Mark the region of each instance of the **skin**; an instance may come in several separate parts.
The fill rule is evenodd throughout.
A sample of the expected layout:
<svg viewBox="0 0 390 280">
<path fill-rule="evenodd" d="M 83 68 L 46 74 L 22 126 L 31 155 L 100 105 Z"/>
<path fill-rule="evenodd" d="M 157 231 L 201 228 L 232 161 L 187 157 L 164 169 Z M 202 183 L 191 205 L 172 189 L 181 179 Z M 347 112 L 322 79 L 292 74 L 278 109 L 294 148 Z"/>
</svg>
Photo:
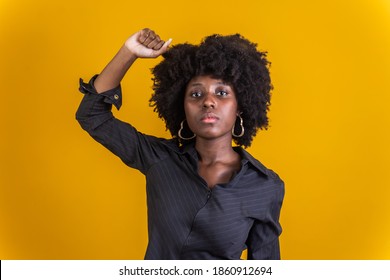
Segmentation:
<svg viewBox="0 0 390 280">
<path fill-rule="evenodd" d="M 209 188 L 213 188 L 216 184 L 229 182 L 234 174 L 240 169 L 240 156 L 232 149 L 232 136 L 231 131 L 238 113 L 236 96 L 232 86 L 210 76 L 199 76 L 193 78 L 189 83 L 186 90 L 184 105 L 187 121 L 190 128 L 196 135 L 196 143 L 195 147 L 199 155 L 198 170 L 199 175 L 204 179 Z M 164 41 L 152 30 L 145 28 L 130 36 L 114 57 L 107 65 L 96 79 L 94 85 L 98 93 L 102 93 L 119 85 L 121 81 L 133 63 L 139 58 L 154 58 L 158 57 L 167 51 L 172 39 Z"/>
<path fill-rule="evenodd" d="M 159 36 L 152 30 L 146 28 L 141 30 L 129 37 L 125 43 L 114 57 L 103 70 L 95 81 L 94 86 L 98 93 L 103 92 L 118 86 L 132 64 L 139 58 L 155 58 L 167 51 L 172 40 L 170 39 L 167 41 L 161 40 Z"/>
<path fill-rule="evenodd" d="M 238 112 L 237 99 L 233 87 L 220 79 L 216 79 L 210 76 L 196 76 L 188 84 L 185 92 L 184 105 L 187 123 L 191 130 L 197 135 L 195 147 L 199 155 L 198 171 L 200 176 L 207 182 L 209 189 L 220 183 L 226 183 L 230 181 L 234 174 L 240 167 L 240 157 L 232 148 L 232 135 L 231 131 L 236 119 Z"/>
</svg>

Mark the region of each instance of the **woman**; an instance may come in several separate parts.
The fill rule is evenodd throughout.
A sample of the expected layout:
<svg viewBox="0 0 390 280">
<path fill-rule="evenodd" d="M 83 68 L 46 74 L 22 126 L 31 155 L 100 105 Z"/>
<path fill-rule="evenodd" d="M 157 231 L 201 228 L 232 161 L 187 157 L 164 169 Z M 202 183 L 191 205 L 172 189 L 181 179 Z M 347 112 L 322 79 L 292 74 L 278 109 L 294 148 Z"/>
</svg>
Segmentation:
<svg viewBox="0 0 390 280">
<path fill-rule="evenodd" d="M 168 49 L 172 40 L 164 41 L 151 29 L 143 29 L 130 37 L 112 60 L 99 75 L 94 76 L 88 84 L 80 80 L 80 91 L 85 94 L 76 115 L 81 126 L 95 139 L 121 158 L 124 163 L 139 170 L 146 176 L 147 188 L 148 222 L 149 243 L 144 259 L 239 259 L 243 250 L 248 249 L 248 259 L 280 259 L 279 238 L 281 231 L 279 218 L 284 192 L 283 182 L 275 173 L 264 166 L 240 146 L 248 147 L 259 128 L 267 128 L 268 123 L 267 112 L 270 101 L 271 86 L 266 55 L 256 50 L 256 45 L 238 35 L 225 36 L 213 35 L 206 38 L 200 45 L 180 44 Z M 115 118 L 111 112 L 112 105 L 119 109 L 121 105 L 121 94 L 120 81 L 137 58 L 154 58 L 161 55 L 165 58 L 153 69 L 154 79 L 154 92 L 150 101 L 171 132 L 173 139 L 164 139 L 142 134 L 130 125 Z M 232 147 L 232 141 L 236 141 L 237 147 Z"/>
</svg>

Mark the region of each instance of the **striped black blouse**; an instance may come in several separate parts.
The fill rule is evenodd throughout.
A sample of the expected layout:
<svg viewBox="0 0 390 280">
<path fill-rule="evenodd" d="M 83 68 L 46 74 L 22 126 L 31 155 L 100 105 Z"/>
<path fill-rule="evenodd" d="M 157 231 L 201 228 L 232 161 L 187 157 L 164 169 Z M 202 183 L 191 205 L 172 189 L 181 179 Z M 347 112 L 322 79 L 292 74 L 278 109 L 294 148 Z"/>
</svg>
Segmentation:
<svg viewBox="0 0 390 280">
<path fill-rule="evenodd" d="M 115 118 L 111 112 L 112 104 L 119 110 L 122 98 L 120 86 L 98 95 L 93 86 L 95 76 L 88 84 L 80 80 L 80 91 L 85 95 L 75 116 L 80 124 L 92 137 L 119 157 L 126 165 L 140 170 L 146 177 L 149 241 L 144 259 L 239 259 L 244 249 L 248 249 L 248 259 L 280 259 L 279 236 L 282 230 L 279 221 L 280 212 L 284 194 L 284 184 L 277 174 L 268 169 L 242 148 L 234 147 L 241 157 L 241 169 L 229 183 L 217 185 L 211 189 L 197 171 L 198 156 L 193 144 L 180 147 L 173 141 L 143 134 L 130 125 Z"/>
</svg>

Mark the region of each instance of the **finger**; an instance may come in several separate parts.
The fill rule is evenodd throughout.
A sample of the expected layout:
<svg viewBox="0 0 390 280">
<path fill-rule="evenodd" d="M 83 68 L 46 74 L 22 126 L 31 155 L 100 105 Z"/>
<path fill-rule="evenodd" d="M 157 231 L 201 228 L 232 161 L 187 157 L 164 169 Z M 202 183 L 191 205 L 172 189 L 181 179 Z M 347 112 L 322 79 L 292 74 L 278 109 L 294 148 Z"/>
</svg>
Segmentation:
<svg viewBox="0 0 390 280">
<path fill-rule="evenodd" d="M 170 39 L 166 41 L 160 49 L 155 52 L 157 53 L 155 54 L 160 55 L 164 53 L 168 50 L 170 43 L 171 45 L 172 40 L 171 37 Z"/>
<path fill-rule="evenodd" d="M 162 49 L 160 48 L 164 45 L 165 41 L 161 40 L 158 44 L 153 47 L 154 50 L 157 50 Z"/>
<path fill-rule="evenodd" d="M 169 38 L 163 45 L 161 49 L 165 52 L 166 51 L 167 51 L 172 41 L 172 38 Z"/>
<path fill-rule="evenodd" d="M 147 46 L 154 40 L 155 40 L 157 35 L 156 35 L 154 31 L 150 30 L 147 37 L 143 43 L 143 45 Z"/>
<path fill-rule="evenodd" d="M 157 34 L 156 37 L 146 46 L 149 48 L 150 48 L 154 49 L 156 45 L 160 44 L 162 40 L 160 38 Z"/>
<path fill-rule="evenodd" d="M 138 39 L 139 42 L 143 44 L 150 35 L 151 30 L 147 28 L 144 29 L 143 28 L 140 32 L 140 35 Z"/>
</svg>

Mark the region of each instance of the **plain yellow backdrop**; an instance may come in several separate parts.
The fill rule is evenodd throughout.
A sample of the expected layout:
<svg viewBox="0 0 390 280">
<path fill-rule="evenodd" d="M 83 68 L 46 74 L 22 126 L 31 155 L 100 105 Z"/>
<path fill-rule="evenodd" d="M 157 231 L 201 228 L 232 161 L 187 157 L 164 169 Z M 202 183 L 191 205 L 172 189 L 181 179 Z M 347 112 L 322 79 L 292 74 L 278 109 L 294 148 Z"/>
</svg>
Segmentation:
<svg viewBox="0 0 390 280">
<path fill-rule="evenodd" d="M 390 259 L 390 108 L 390 0 L 323 0 L 195 1 L 91 1 L 0 0 L 0 81 L 2 108 L 0 112 L 0 259 L 143 259 L 147 241 L 145 182 L 139 171 L 129 169 L 117 158 L 91 139 L 79 126 L 73 117 L 82 96 L 78 91 L 78 77 L 88 79 L 104 67 L 128 36 L 144 27 L 151 27 L 165 39 L 173 38 L 173 43 L 197 43 L 205 36 L 214 33 L 226 34 L 239 33 L 258 44 L 260 50 L 268 51 L 274 88 L 270 115 L 270 128 L 266 131 L 260 131 L 249 151 L 267 166 L 277 172 L 285 180 L 286 192 L 281 218 L 284 231 L 281 236 L 282 259 Z M 159 60 L 138 60 L 123 81 L 124 105 L 116 116 L 135 125 L 142 132 L 169 138 L 162 122 L 148 105 L 152 85 L 150 70 Z"/>
</svg>

